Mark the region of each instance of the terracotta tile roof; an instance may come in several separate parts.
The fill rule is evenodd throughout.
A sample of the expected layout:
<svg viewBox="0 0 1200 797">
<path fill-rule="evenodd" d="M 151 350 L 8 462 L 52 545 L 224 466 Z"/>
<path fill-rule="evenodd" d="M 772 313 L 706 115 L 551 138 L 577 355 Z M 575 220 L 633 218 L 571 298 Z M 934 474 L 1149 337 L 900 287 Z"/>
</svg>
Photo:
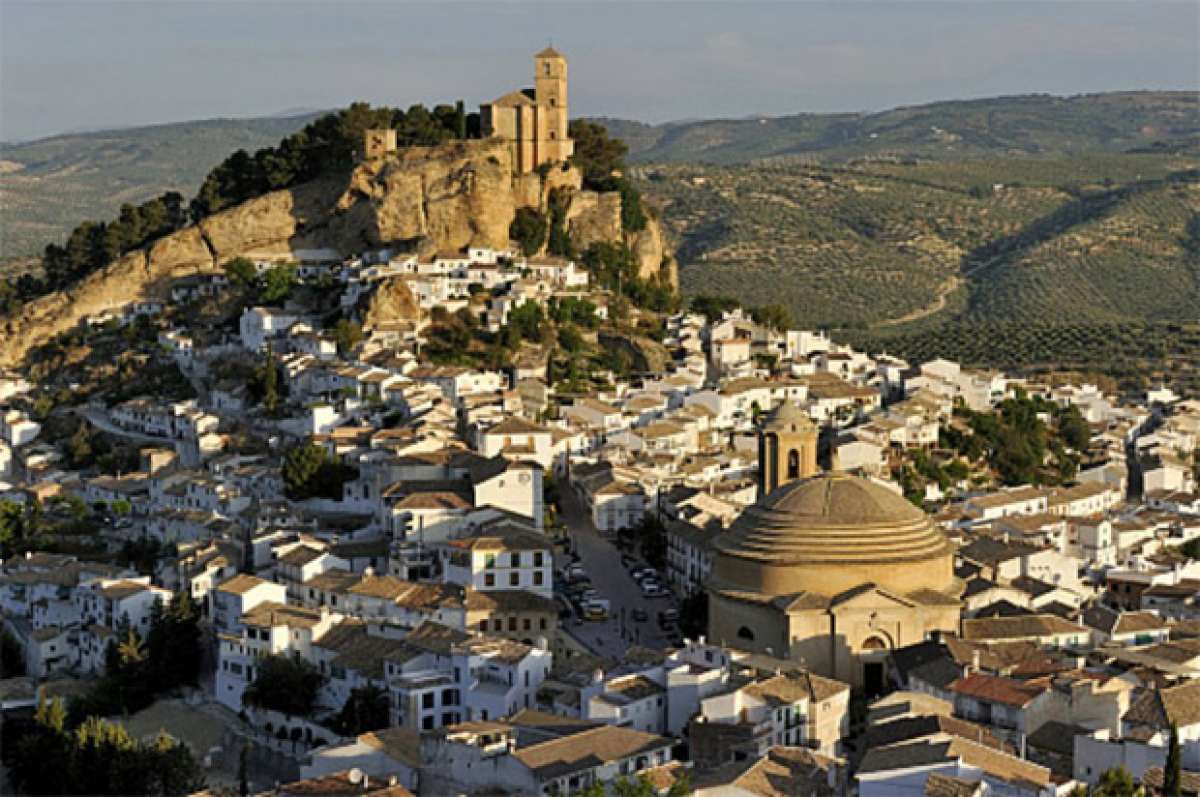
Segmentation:
<svg viewBox="0 0 1200 797">
<path fill-rule="evenodd" d="M 217 586 L 216 590 L 232 594 L 245 594 L 254 588 L 263 584 L 272 583 L 264 579 L 248 574 L 238 574 Z"/>
<path fill-rule="evenodd" d="M 950 776 L 942 773 L 934 772 L 929 774 L 924 787 L 923 793 L 924 797 L 977 797 L 981 792 L 981 782 Z"/>
<path fill-rule="evenodd" d="M 321 622 L 323 615 L 319 612 L 296 606 L 287 605 L 271 601 L 267 601 L 256 606 L 243 614 L 241 620 L 244 625 L 250 625 L 258 627 L 272 627 L 280 625 L 285 625 L 289 627 L 312 628 Z"/>
<path fill-rule="evenodd" d="M 1182 794 L 1200 794 L 1200 772 L 1181 770 L 1180 775 L 1180 783 Z M 1155 794 L 1164 788 L 1164 773 L 1162 767 L 1153 767 L 1145 771 L 1142 776 L 1141 784 L 1155 790 Z"/>
<path fill-rule="evenodd" d="M 512 756 L 533 772 L 539 779 L 544 780 L 591 768 L 599 764 L 612 763 L 646 752 L 669 749 L 672 741 L 663 737 L 618 726 L 605 725 L 596 728 L 527 747 L 514 752 Z"/>
<path fill-rule="evenodd" d="M 1085 635 L 1088 629 L 1048 613 L 1027 616 L 972 619 L 963 620 L 963 638 L 967 640 L 991 640 L 1016 639 L 1071 634 Z"/>
<path fill-rule="evenodd" d="M 306 545 L 299 545 L 278 558 L 278 562 L 294 567 L 301 567 L 319 558 L 325 552 L 318 548 Z"/>
<path fill-rule="evenodd" d="M 273 793 L 285 797 L 414 797 L 409 790 L 399 785 L 389 785 L 386 780 L 375 780 L 358 772 L 359 779 L 356 783 L 351 776 L 353 769 L 279 785 Z"/>
<path fill-rule="evenodd" d="M 949 686 L 950 691 L 984 702 L 995 703 L 1018 707 L 1023 707 L 1047 691 L 1045 686 L 1036 686 L 1010 678 L 979 673 L 973 673 L 956 681 Z"/>
<path fill-rule="evenodd" d="M 830 786 L 830 770 L 838 768 L 838 761 L 805 748 L 780 746 L 771 748 L 764 757 L 727 764 L 695 777 L 692 784 L 696 787 L 715 790 L 725 788 L 738 793 L 747 793 L 764 797 L 784 797 L 792 795 L 804 795 L 808 797 L 830 797 L 842 793 L 839 788 Z"/>
<path fill-rule="evenodd" d="M 112 600 L 121 600 L 144 591 L 150 590 L 148 586 L 139 582 L 127 581 L 121 581 L 107 585 L 100 590 L 100 594 L 106 598 Z"/>
<path fill-rule="evenodd" d="M 880 747 L 941 733 L 961 737 L 985 746 L 1007 752 L 1013 752 L 1012 747 L 993 733 L 988 727 L 939 713 L 910 716 L 876 724 L 868 728 L 863 737 L 865 748 Z"/>
<path fill-rule="evenodd" d="M 1192 680 L 1179 685 L 1163 689 L 1147 689 L 1139 695 L 1122 718 L 1124 722 L 1134 725 L 1141 725 L 1159 729 L 1168 728 L 1173 721 L 1180 728 L 1200 723 L 1200 680 Z"/>
<path fill-rule="evenodd" d="M 1049 769 L 958 737 L 930 737 L 919 741 L 868 750 L 858 770 L 859 774 L 880 773 L 900 769 L 959 761 L 980 769 L 993 778 L 1037 791 L 1051 783 Z"/>
<path fill-rule="evenodd" d="M 390 727 L 385 729 L 367 733 L 359 736 L 357 740 L 382 752 L 389 757 L 404 763 L 413 768 L 421 766 L 420 747 L 420 734 L 418 730 L 402 727 Z"/>
</svg>

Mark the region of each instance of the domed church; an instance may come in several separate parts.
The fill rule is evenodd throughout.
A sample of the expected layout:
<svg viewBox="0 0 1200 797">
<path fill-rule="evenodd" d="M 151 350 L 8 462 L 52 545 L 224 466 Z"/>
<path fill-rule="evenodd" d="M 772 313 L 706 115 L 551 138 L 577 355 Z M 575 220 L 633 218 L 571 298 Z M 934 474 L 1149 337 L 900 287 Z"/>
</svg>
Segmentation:
<svg viewBox="0 0 1200 797">
<path fill-rule="evenodd" d="M 958 631 L 961 585 L 953 571 L 954 547 L 923 511 L 883 486 L 846 473 L 815 473 L 816 429 L 800 410 L 786 401 L 764 424 L 760 433 L 760 496 L 714 544 L 713 568 L 709 581 L 709 639 L 733 647 L 802 662 L 811 671 L 846 682 L 872 695 L 883 691 L 886 651 L 923 640 L 933 631 Z"/>
</svg>

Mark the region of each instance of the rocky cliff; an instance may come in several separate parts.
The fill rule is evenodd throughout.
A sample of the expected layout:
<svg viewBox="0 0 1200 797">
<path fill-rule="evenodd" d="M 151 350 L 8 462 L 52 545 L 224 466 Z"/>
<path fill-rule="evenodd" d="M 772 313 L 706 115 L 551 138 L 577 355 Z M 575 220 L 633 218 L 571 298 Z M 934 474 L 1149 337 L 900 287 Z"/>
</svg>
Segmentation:
<svg viewBox="0 0 1200 797">
<path fill-rule="evenodd" d="M 545 211 L 551 190 L 567 190 L 569 231 L 580 249 L 595 241 L 625 241 L 637 257 L 643 277 L 658 273 L 664 261 L 663 236 L 654 219 L 643 232 L 627 236 L 620 228 L 620 196 L 580 190 L 580 177 L 575 169 L 552 169 L 546 174 L 513 175 L 508 149 L 497 141 L 469 141 L 428 148 L 413 148 L 358 165 L 352 172 L 264 195 L 216 214 L 127 255 L 86 277 L 68 290 L 44 296 L 24 306 L 16 316 L 0 318 L 0 366 L 17 366 L 31 349 L 76 326 L 84 318 L 140 299 L 166 297 L 173 279 L 217 269 L 232 257 L 285 258 L 299 250 L 329 247 L 348 253 L 395 243 L 414 244 L 424 253 L 473 245 L 501 248 L 508 244 L 509 227 L 518 207 L 536 207 Z M 663 273 L 674 280 L 672 269 Z"/>
</svg>

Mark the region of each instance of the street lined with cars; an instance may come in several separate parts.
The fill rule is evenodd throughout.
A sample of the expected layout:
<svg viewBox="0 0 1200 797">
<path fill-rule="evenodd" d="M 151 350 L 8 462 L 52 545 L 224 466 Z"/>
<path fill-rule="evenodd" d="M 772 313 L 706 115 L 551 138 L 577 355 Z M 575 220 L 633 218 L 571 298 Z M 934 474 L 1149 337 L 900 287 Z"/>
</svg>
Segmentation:
<svg viewBox="0 0 1200 797">
<path fill-rule="evenodd" d="M 599 654 L 620 659 L 631 644 L 660 648 L 681 642 L 675 621 L 665 624 L 650 621 L 668 610 L 677 619 L 673 595 L 658 572 L 631 554 L 619 552 L 612 536 L 605 538 L 594 527 L 573 491 L 567 489 L 561 497 L 561 519 L 568 530 L 572 545 L 570 557 L 556 572 L 556 592 L 570 604 L 573 617 L 569 627 L 571 633 Z"/>
</svg>

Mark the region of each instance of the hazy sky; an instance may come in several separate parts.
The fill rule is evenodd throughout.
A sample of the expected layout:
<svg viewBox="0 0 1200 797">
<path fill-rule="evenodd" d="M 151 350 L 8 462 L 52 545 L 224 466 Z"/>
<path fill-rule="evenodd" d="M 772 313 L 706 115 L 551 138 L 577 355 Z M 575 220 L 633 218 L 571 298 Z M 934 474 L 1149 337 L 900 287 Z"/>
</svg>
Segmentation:
<svg viewBox="0 0 1200 797">
<path fill-rule="evenodd" d="M 1200 83 L 1200 4 L 1193 2 L 1049 2 L 907 2 L 650 3 L 520 3 L 186 2 L 0 2 L 0 141 L 27 139 L 75 129 L 134 125 L 220 116 L 257 116 L 288 110 L 337 107 L 358 99 L 403 106 L 464 98 L 470 107 L 531 82 L 531 54 L 551 40 L 570 60 L 572 115 L 603 115 L 652 120 L 839 110 L 873 110 L 934 100 L 1032 92 L 1064 94 L 1123 89 L 1196 89 Z"/>
</svg>

